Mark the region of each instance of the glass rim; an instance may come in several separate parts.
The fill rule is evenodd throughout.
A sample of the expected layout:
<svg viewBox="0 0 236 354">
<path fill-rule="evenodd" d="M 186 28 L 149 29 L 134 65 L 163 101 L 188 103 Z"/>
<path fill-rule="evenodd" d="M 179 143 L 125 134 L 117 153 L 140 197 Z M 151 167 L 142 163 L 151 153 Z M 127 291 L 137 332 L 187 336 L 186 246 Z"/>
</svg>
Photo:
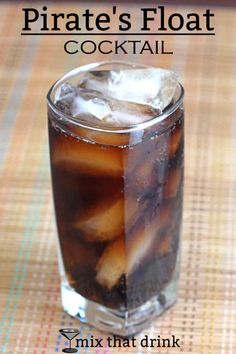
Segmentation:
<svg viewBox="0 0 236 354">
<path fill-rule="evenodd" d="M 159 115 L 151 118 L 143 122 L 139 123 L 126 127 L 98 127 L 90 125 L 80 121 L 76 118 L 74 118 L 70 115 L 65 113 L 58 108 L 52 100 L 52 94 L 64 81 L 73 77 L 77 74 L 80 74 L 86 72 L 104 65 L 111 65 L 115 64 L 124 65 L 129 65 L 134 67 L 155 68 L 147 65 L 125 61 L 117 60 L 113 60 L 109 61 L 103 61 L 87 64 L 81 66 L 71 70 L 57 80 L 50 88 L 46 96 L 48 105 L 59 117 L 64 119 L 64 121 L 76 126 L 86 129 L 102 133 L 128 133 L 139 130 L 148 128 L 167 119 L 171 114 L 175 112 L 183 101 L 184 93 L 184 88 L 178 80 L 178 87 L 180 91 L 179 95 L 175 103 L 170 106 Z"/>
</svg>

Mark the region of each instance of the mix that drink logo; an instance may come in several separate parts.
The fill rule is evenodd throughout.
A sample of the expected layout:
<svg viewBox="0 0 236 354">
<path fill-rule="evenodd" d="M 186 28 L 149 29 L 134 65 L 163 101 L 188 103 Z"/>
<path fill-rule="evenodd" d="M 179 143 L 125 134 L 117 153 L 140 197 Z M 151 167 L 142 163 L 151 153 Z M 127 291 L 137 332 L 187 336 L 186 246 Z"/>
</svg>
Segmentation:
<svg viewBox="0 0 236 354">
<path fill-rule="evenodd" d="M 81 332 L 77 329 L 71 328 L 63 328 L 65 329 L 60 329 L 59 332 L 65 337 L 69 340 L 69 348 L 65 348 L 61 351 L 63 352 L 68 353 L 76 353 L 77 351 L 77 349 L 71 347 L 71 343 L 72 339 L 73 339 Z"/>
</svg>

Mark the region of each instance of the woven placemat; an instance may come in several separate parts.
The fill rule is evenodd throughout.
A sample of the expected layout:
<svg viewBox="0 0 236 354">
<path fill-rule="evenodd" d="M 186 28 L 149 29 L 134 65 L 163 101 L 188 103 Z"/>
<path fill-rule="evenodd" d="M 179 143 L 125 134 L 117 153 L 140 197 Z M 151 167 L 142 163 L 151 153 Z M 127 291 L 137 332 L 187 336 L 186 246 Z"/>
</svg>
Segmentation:
<svg viewBox="0 0 236 354">
<path fill-rule="evenodd" d="M 20 37 L 22 23 L 21 4 L 8 1 L 0 4 L 0 69 L 1 75 L 0 98 L 0 179 L 0 268 L 0 352 L 44 354 L 59 352 L 68 345 L 58 331 L 62 327 L 75 327 L 81 330 L 80 338 L 102 337 L 105 344 L 102 349 L 83 348 L 78 352 L 102 354 L 126 352 L 135 353 L 159 353 L 236 354 L 236 223 L 236 123 L 235 96 L 236 56 L 235 33 L 236 13 L 235 9 L 211 8 L 215 15 L 216 37 L 169 36 L 168 47 L 174 49 L 174 55 L 124 55 L 115 57 L 173 69 L 177 71 L 186 90 L 185 102 L 186 116 L 186 157 L 185 194 L 180 294 L 178 303 L 161 317 L 148 329 L 136 337 L 137 341 L 147 333 L 150 338 L 175 336 L 180 338 L 182 348 L 108 348 L 105 340 L 107 336 L 71 318 L 63 312 L 60 301 L 59 279 L 57 266 L 56 239 L 50 180 L 45 96 L 50 85 L 65 72 L 77 66 L 90 62 L 113 58 L 105 55 L 67 55 L 62 48 L 66 38 L 53 36 Z M 89 4 L 61 4 L 50 3 L 50 10 L 71 12 L 76 9 L 82 11 Z M 179 7 L 178 12 L 182 13 L 191 12 L 191 8 Z M 100 5 L 99 11 L 109 12 L 109 5 Z M 129 11 L 136 12 L 135 5 L 130 5 Z M 119 7 L 124 11 L 128 8 L 123 4 Z M 169 8 L 169 12 L 174 12 L 176 8 Z M 201 13 L 203 9 L 195 8 Z"/>
</svg>

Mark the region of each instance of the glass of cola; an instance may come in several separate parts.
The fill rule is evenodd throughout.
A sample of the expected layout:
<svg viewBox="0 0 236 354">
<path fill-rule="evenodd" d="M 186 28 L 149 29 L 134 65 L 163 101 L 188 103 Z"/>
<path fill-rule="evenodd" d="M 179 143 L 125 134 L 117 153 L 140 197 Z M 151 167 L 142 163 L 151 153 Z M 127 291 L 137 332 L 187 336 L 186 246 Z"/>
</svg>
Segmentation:
<svg viewBox="0 0 236 354">
<path fill-rule="evenodd" d="M 140 331 L 148 325 L 150 321 L 175 303 L 177 299 L 183 188 L 184 134 L 183 89 L 174 72 L 168 70 L 123 62 L 112 61 L 85 65 L 74 70 L 65 75 L 52 86 L 48 94 L 48 117 L 50 152 L 53 193 L 58 235 L 59 264 L 61 279 L 62 306 L 69 314 L 102 330 L 123 336 L 130 336 Z"/>
</svg>

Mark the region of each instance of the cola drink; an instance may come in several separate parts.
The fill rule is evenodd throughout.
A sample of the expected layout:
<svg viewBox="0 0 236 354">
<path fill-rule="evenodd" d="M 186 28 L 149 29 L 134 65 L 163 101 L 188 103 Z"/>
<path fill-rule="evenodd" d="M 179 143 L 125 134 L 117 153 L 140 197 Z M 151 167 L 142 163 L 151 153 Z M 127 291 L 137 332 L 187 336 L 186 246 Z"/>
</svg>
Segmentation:
<svg viewBox="0 0 236 354">
<path fill-rule="evenodd" d="M 101 329 L 125 336 L 133 334 L 144 328 L 154 316 L 158 315 L 173 304 L 177 298 L 177 292 L 183 185 L 184 116 L 182 103 L 183 90 L 173 73 L 122 63 L 108 63 L 70 73 L 52 87 L 48 97 L 48 114 L 52 183 L 59 240 L 60 268 L 62 280 L 62 300 L 65 310 L 70 314 Z M 150 81 L 159 80 L 158 87 L 145 85 Z M 142 86 L 142 79 L 145 88 L 136 89 L 137 83 Z M 71 293 L 75 301 L 71 303 Z M 133 87 L 135 92 L 128 92 Z"/>
</svg>

